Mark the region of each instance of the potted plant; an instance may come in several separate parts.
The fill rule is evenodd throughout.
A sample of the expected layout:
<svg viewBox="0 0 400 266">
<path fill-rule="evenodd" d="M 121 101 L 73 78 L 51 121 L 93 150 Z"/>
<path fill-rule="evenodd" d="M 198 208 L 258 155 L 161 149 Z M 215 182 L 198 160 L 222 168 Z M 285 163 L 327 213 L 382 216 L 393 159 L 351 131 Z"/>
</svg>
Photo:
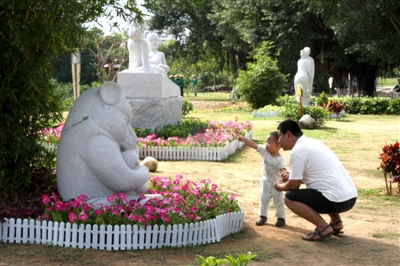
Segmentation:
<svg viewBox="0 0 400 266">
<path fill-rule="evenodd" d="M 344 105 L 340 102 L 335 100 L 330 99 L 327 104 L 325 108 L 331 113 L 331 118 L 333 113 L 338 118 L 340 118 L 341 114 L 341 111 L 342 113 L 344 109 Z"/>
<path fill-rule="evenodd" d="M 399 184 L 400 176 L 400 143 L 396 141 L 395 144 L 388 144 L 382 147 L 383 152 L 379 155 L 379 159 L 381 159 L 381 163 L 378 169 L 382 169 L 384 174 L 386 185 L 387 193 L 392 195 L 392 183 L 398 183 L 398 191 L 400 191 L 400 182 Z"/>
</svg>

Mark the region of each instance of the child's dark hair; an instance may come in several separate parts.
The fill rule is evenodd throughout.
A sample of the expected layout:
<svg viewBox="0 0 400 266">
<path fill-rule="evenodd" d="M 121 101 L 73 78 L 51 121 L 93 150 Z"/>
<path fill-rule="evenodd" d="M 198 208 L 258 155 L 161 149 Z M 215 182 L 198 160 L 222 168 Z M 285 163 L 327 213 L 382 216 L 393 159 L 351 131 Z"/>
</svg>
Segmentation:
<svg viewBox="0 0 400 266">
<path fill-rule="evenodd" d="M 274 132 L 270 132 L 269 135 L 273 136 L 276 142 L 278 143 L 279 137 L 278 131 L 272 131 Z"/>
</svg>

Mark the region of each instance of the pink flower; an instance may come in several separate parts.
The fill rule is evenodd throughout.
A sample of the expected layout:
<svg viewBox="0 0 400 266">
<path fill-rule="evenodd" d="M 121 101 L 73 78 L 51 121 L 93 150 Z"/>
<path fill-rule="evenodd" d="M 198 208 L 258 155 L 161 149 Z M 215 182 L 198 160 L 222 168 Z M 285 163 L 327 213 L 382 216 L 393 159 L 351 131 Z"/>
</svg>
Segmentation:
<svg viewBox="0 0 400 266">
<path fill-rule="evenodd" d="M 71 223 L 75 222 L 76 218 L 76 216 L 72 211 L 69 215 L 69 222 Z"/>
<path fill-rule="evenodd" d="M 210 197 L 213 195 L 210 194 L 205 194 L 202 196 L 206 199 L 212 198 Z"/>
<path fill-rule="evenodd" d="M 111 195 L 107 197 L 107 201 L 110 202 L 110 203 L 114 201 L 115 196 L 113 195 Z"/>
<path fill-rule="evenodd" d="M 175 179 L 181 180 L 182 178 L 183 180 L 183 176 L 181 174 L 177 174 L 176 176 L 175 174 Z"/>
<path fill-rule="evenodd" d="M 64 210 L 63 203 L 62 201 L 57 201 L 55 204 L 56 211 L 57 210 L 59 211 Z"/>
<path fill-rule="evenodd" d="M 87 214 L 83 211 L 79 214 L 79 220 L 84 221 L 86 221 L 88 218 Z"/>
<path fill-rule="evenodd" d="M 51 200 L 47 195 L 43 195 L 42 194 L 41 199 L 43 203 L 43 204 L 48 205 L 51 201 Z"/>
<path fill-rule="evenodd" d="M 87 204 L 84 204 L 83 206 L 83 210 L 87 212 L 88 211 L 91 209 L 91 206 Z"/>
<path fill-rule="evenodd" d="M 116 193 L 116 196 L 120 199 L 125 202 L 127 201 L 126 196 L 124 193 Z"/>
<path fill-rule="evenodd" d="M 94 212 L 95 215 L 98 216 L 102 214 L 102 210 L 100 209 L 96 209 Z"/>
<path fill-rule="evenodd" d="M 236 195 L 235 194 L 231 194 L 233 195 L 230 195 L 229 199 L 232 201 L 235 199 Z"/>
<path fill-rule="evenodd" d="M 144 194 L 140 194 L 138 195 L 141 200 L 147 199 L 146 198 L 146 196 Z"/>
<path fill-rule="evenodd" d="M 57 197 L 55 193 L 53 191 L 52 194 L 51 198 L 55 201 L 57 200 Z"/>
<path fill-rule="evenodd" d="M 161 219 L 166 222 L 169 223 L 170 222 L 170 218 L 169 218 L 166 216 L 161 216 Z"/>
<path fill-rule="evenodd" d="M 87 199 L 89 198 L 85 195 L 83 194 L 79 195 L 76 199 L 76 201 L 80 202 L 79 203 L 83 202 Z"/>
</svg>

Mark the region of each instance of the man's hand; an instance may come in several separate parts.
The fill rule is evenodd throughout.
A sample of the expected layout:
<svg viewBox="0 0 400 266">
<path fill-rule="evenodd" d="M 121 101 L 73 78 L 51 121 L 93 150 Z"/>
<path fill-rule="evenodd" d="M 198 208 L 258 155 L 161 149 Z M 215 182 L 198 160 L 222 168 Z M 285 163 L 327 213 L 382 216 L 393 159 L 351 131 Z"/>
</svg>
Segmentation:
<svg viewBox="0 0 400 266">
<path fill-rule="evenodd" d="M 283 191 L 284 185 L 280 180 L 276 180 L 273 185 L 274 188 L 278 191 Z"/>
</svg>

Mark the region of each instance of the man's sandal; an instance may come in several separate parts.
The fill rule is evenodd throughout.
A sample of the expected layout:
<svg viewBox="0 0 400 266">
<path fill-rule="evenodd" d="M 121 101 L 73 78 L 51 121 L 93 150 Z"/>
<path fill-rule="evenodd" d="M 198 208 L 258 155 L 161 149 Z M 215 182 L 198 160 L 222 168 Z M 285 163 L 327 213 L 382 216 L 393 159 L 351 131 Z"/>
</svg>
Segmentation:
<svg viewBox="0 0 400 266">
<path fill-rule="evenodd" d="M 329 225 L 333 228 L 333 232 L 332 234 L 336 236 L 339 235 L 343 234 L 344 232 L 340 230 L 342 229 L 335 229 L 335 228 L 334 226 L 342 222 L 343 221 L 339 221 L 333 224 L 331 224 Z"/>
<path fill-rule="evenodd" d="M 265 225 L 267 222 L 267 218 L 265 217 L 261 217 L 256 221 L 256 225 L 258 226 Z"/>
<path fill-rule="evenodd" d="M 332 233 L 325 235 L 322 234 L 323 230 L 324 231 L 332 225 L 329 225 L 322 230 L 321 231 L 317 228 L 315 228 L 314 232 L 310 233 L 306 235 L 307 237 L 302 236 L 302 240 L 311 241 L 322 241 L 332 236 Z M 319 238 L 317 240 L 316 237 L 318 234 Z"/>
</svg>

